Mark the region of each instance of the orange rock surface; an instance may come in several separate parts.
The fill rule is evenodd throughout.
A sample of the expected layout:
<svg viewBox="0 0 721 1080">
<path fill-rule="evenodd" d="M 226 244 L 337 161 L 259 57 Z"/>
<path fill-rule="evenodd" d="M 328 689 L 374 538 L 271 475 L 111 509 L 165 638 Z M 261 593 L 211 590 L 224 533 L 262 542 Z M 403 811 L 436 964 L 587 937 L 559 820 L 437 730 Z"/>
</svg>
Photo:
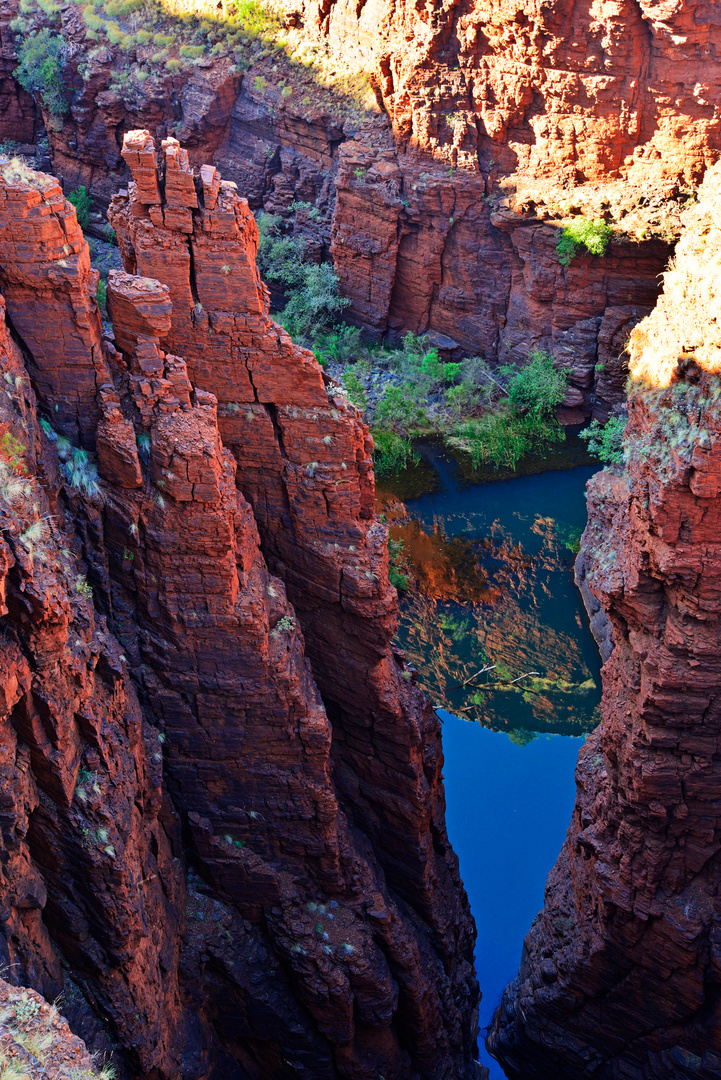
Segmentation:
<svg viewBox="0 0 721 1080">
<path fill-rule="evenodd" d="M 715 109 L 721 85 L 716 8 L 699 2 L 602 0 L 569 10 L 568 4 L 478 0 L 466 8 L 452 3 L 436 11 L 373 2 L 362 5 L 296 0 L 286 11 L 288 47 L 301 52 L 314 44 L 328 71 L 368 76 L 380 105 L 364 114 L 341 95 L 333 109 L 321 100 L 298 62 L 253 56 L 252 67 L 241 74 L 226 57 L 177 75 L 153 70 L 155 91 L 128 96 L 111 76 L 128 63 L 116 47 L 96 50 L 78 11 L 62 9 L 62 30 L 72 45 L 66 61 L 74 108 L 62 121 L 47 119 L 54 166 L 70 188 L 85 183 L 104 207 L 118 186 L 123 133 L 145 127 L 160 141 L 172 131 L 179 134 L 195 168 L 211 161 L 247 195 L 251 208 L 285 214 L 300 202 L 313 208 L 293 210 L 295 225 L 313 258 L 332 256 L 350 305 L 349 318 L 377 335 L 430 332 L 443 335 L 466 354 L 524 362 L 533 349 L 550 350 L 572 373 L 567 417 L 605 416 L 622 401 L 626 370 L 623 348 L 633 326 L 651 310 L 676 231 L 678 205 L 721 151 L 721 125 Z M 555 252 L 558 224 L 577 213 L 609 219 L 618 237 L 605 258 L 580 256 L 565 270 Z M 39 120 L 27 98 L 10 103 L 8 136 L 22 141 Z M 5 53 L 12 57 L 17 0 L 1 0 L 0 33 Z"/>
<path fill-rule="evenodd" d="M 714 167 L 703 183 L 698 204 L 687 212 L 684 234 L 657 309 L 632 334 L 631 365 L 637 381 L 630 397 L 626 469 L 598 474 L 589 485 L 589 520 L 579 560 L 585 582 L 610 622 L 613 648 L 603 667 L 602 723 L 582 748 L 577 766 L 577 803 L 564 847 L 547 885 L 545 906 L 527 936 L 519 975 L 506 991 L 488 1042 L 510 1077 L 575 1078 L 584 1071 L 598 1077 L 713 1078 L 721 1068 L 721 999 L 718 956 L 721 812 L 719 615 L 721 608 L 718 494 L 721 489 L 720 340 L 718 326 L 721 166 Z"/>
<path fill-rule="evenodd" d="M 9 828 L 24 839 L 2 836 L 17 855 L 6 901 L 14 977 L 55 993 L 63 983 L 60 948 L 79 987 L 75 1024 L 99 1045 L 110 1039 L 130 1074 L 202 1080 L 224 1070 L 270 1080 L 287 1074 L 315 1077 L 473 1077 L 477 989 L 473 968 L 473 925 L 445 830 L 439 722 L 390 645 L 397 600 L 388 582 L 386 529 L 374 519 L 370 437 L 356 412 L 326 383 L 311 353 L 297 348 L 267 314 L 267 294 L 255 271 L 256 226 L 244 200 L 210 168 L 195 180 L 176 141 L 165 143 L 159 183 L 147 132 L 125 140 L 139 183 L 114 202 L 113 217 L 129 272 L 112 271 L 107 288 L 115 339 L 77 365 L 96 382 L 96 456 L 89 462 L 60 443 L 52 427 L 76 384 L 76 370 L 42 347 L 32 354 L 45 395 L 36 403 L 31 390 L 7 429 L 23 450 L 5 440 L 0 507 L 18 498 L 29 518 L 8 517 L 5 568 L 6 618 L 14 634 L 0 650 L 5 665 Z M 44 285 L 56 265 L 52 246 L 33 247 L 34 302 L 52 313 L 71 295 L 79 318 L 97 326 L 82 241 L 56 295 Z M 25 209 L 53 182 L 31 172 L 0 184 Z M 0 248 L 1 280 L 16 281 L 16 246 Z M 7 337 L 4 366 L 26 380 L 20 354 Z M 62 212 L 77 233 L 73 209 L 54 201 L 47 217 Z M 58 514 L 57 527 L 42 524 L 45 504 Z"/>
</svg>

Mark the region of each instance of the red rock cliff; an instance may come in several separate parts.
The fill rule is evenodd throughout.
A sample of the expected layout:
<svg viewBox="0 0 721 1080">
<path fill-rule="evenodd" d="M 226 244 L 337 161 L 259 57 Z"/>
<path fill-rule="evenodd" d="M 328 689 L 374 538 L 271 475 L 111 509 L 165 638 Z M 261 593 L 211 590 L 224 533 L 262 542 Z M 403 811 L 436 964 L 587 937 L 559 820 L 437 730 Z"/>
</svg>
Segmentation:
<svg viewBox="0 0 721 1080">
<path fill-rule="evenodd" d="M 564 849 L 548 881 L 545 906 L 526 939 L 521 969 L 497 1013 L 489 1044 L 511 1078 L 634 1077 L 658 1080 L 718 1076 L 721 1068 L 721 909 L 719 899 L 721 832 L 721 724 L 719 495 L 721 491 L 721 337 L 718 326 L 721 171 L 718 165 L 706 175 L 698 206 L 687 212 L 684 234 L 655 312 L 632 333 L 630 366 L 636 383 L 630 397 L 626 469 L 598 474 L 589 486 L 589 524 L 582 543 L 587 583 L 611 622 L 614 648 L 603 669 L 603 720 L 579 755 L 576 806 Z"/>
<path fill-rule="evenodd" d="M 294 224 L 316 257 L 330 252 L 351 305 L 348 317 L 376 334 L 428 331 L 446 336 L 467 354 L 524 360 L 533 348 L 549 349 L 572 371 L 568 407 L 604 417 L 622 398 L 626 375 L 622 349 L 633 325 L 651 310 L 676 228 L 678 198 L 692 189 L 721 148 L 721 131 L 716 111 L 721 75 L 715 44 L 720 28 L 714 6 L 674 2 L 597 3 L 571 9 L 563 2 L 449 4 L 434 12 L 401 5 L 306 2 L 286 11 L 288 48 L 299 55 L 312 46 L 329 67 L 370 77 L 382 114 L 319 102 L 309 74 L 292 62 L 254 56 L 242 75 L 224 58 L 175 76 L 153 66 L 153 92 L 121 90 L 113 75 L 126 77 L 131 59 L 115 45 L 97 50 L 79 13 L 69 6 L 57 17 L 69 42 L 66 77 L 73 89 L 70 115 L 49 129 L 54 166 L 71 186 L 84 182 L 105 205 L 117 186 L 123 132 L 145 126 L 161 138 L 178 132 L 195 166 L 211 160 L 246 193 L 252 208 L 284 213 L 297 201 L 313 203 L 313 217 L 300 210 Z M 620 238 L 604 259 L 585 256 L 563 269 L 555 253 L 556 225 L 576 213 L 609 218 Z M 14 0 L 0 4 L 0 31 L 8 57 L 12 56 Z M 19 140 L 34 117 L 32 109 L 16 129 Z M 138 45 L 136 61 L 147 66 L 151 57 Z"/>
<path fill-rule="evenodd" d="M 163 805 L 164 831 L 135 812 L 146 758 L 116 778 L 118 753 L 81 725 L 50 728 L 46 706 L 39 707 L 35 735 L 13 720 L 20 750 L 40 742 L 33 769 L 64 806 L 85 753 L 76 805 L 106 816 L 99 831 L 55 808 L 37 813 L 28 862 L 36 883 L 32 940 L 22 939 L 24 979 L 37 984 L 40 961 L 60 984 L 59 950 L 88 977 L 81 984 L 98 1018 L 132 1075 L 199 1077 L 462 1077 L 473 1077 L 477 990 L 472 964 L 473 925 L 444 827 L 439 723 L 390 647 L 396 600 L 388 581 L 385 531 L 373 518 L 368 432 L 349 405 L 330 399 L 315 361 L 270 321 L 254 262 L 256 229 L 245 202 L 209 168 L 196 185 L 177 143 L 166 144 L 160 184 L 149 139 L 130 140 L 138 184 L 113 210 L 131 273 L 113 272 L 107 293 L 115 340 L 88 360 L 97 388 L 97 467 L 55 436 L 68 481 L 61 502 L 69 530 L 77 530 L 96 607 L 79 578 L 73 602 L 84 606 L 90 652 L 106 640 L 125 691 L 112 697 L 118 731 L 146 716 L 156 786 L 148 814 Z M 52 437 L 55 405 L 71 399 L 76 372 L 24 341 L 51 393 L 40 402 Z M 128 881 L 113 894 L 107 926 L 92 897 L 95 878 L 65 848 L 78 844 L 117 875 L 127 865 Z M 5 168 L 2 188 L 22 205 L 60 212 L 50 180 Z M 69 280 L 91 335 L 100 329 L 82 249 Z M 35 244 L 33 281 L 51 279 L 58 253 L 51 242 Z M 89 947 L 84 921 L 119 938 L 113 954 Z M 51 468 L 57 456 L 37 427 L 32 403 L 26 419 Z M 125 812 L 106 804 L 103 768 L 113 774 Z M 2 281 L 15 280 L 14 247 L 6 245 L 0 258 Z M 147 968 L 142 1009 L 132 1003 L 135 972 Z M 143 914 L 145 888 L 163 891 L 164 901 Z M 141 922 L 142 944 L 122 950 Z M 83 706 L 93 723 L 109 709 Z M 115 684 L 96 660 L 101 686 Z M 66 778 L 53 753 L 77 771 Z M 59 594 L 59 583 L 50 577 L 45 596 Z M 56 295 L 37 286 L 37 304 Z M 57 493 L 57 471 L 42 483 Z M 63 672 L 62 649 L 53 670 Z"/>
</svg>

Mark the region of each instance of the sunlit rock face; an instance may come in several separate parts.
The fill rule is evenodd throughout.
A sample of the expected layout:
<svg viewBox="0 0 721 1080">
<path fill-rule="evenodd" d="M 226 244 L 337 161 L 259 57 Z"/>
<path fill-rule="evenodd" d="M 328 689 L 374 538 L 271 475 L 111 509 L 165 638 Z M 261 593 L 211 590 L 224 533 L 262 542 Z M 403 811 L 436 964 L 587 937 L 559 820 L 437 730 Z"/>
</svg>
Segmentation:
<svg viewBox="0 0 721 1080">
<path fill-rule="evenodd" d="M 540 4 L 530 0 L 478 0 L 462 7 L 452 4 L 439 11 L 379 1 L 357 7 L 343 0 L 298 2 L 305 28 L 326 40 L 331 50 L 369 72 L 398 135 L 408 146 L 441 157 L 453 164 L 564 178 L 572 183 L 621 175 L 643 183 L 661 178 L 697 180 L 716 157 L 720 135 L 714 109 L 721 84 L 721 65 L 716 51 L 721 15 L 700 0 L 595 2 L 571 8 L 561 0 Z"/>
<path fill-rule="evenodd" d="M 211 161 L 240 186 L 252 209 L 281 214 L 306 241 L 313 258 L 332 258 L 350 305 L 348 317 L 374 335 L 432 332 L 471 356 L 524 361 L 534 347 L 552 352 L 571 374 L 568 410 L 605 419 L 622 400 L 627 367 L 624 347 L 631 329 L 652 309 L 678 223 L 678 207 L 721 148 L 715 105 L 719 92 L 718 13 L 708 4 L 599 2 L 569 11 L 565 2 L 450 4 L 438 13 L 376 1 L 359 5 L 294 1 L 283 7 L 285 54 L 249 47 L 243 54 L 244 70 L 222 51 L 176 74 L 151 59 L 156 46 L 135 45 L 135 59 L 115 45 L 97 48 L 77 8 L 63 8 L 56 22 L 68 43 L 66 81 L 72 89 L 72 109 L 62 120 L 45 115 L 53 166 L 71 189 L 84 183 L 104 209 L 125 173 L 121 139 L 128 130 L 147 127 L 157 138 L 179 134 L 194 166 Z M 0 108 L 0 139 L 26 140 L 40 123 L 40 110 L 9 78 L 19 0 L 8 0 L 0 11 L 0 101 L 7 102 L 7 124 Z M 566 217 L 607 217 L 622 239 L 603 258 L 581 255 L 566 269 L 557 262 L 557 229 Z M 362 108 L 341 91 L 329 97 L 324 85 L 330 72 L 366 83 Z M 151 83 L 135 83 L 133 74 L 145 66 L 152 70 Z M 184 4 L 217 17 L 216 3 Z"/>
<path fill-rule="evenodd" d="M 138 177 L 114 209 L 128 270 L 111 272 L 107 297 L 115 338 L 102 341 L 94 278 L 75 216 L 53 179 L 0 161 L 0 199 L 6 207 L 0 274 L 16 304 L 20 285 L 46 320 L 40 344 L 0 322 L 4 394 L 0 406 L 0 501 L 2 592 L 3 864 L 4 943 L 13 976 L 53 996 L 66 988 L 72 1022 L 99 1046 L 112 1046 L 126 1075 L 203 1080 L 213 1078 L 474 1078 L 478 990 L 473 969 L 474 927 L 445 830 L 439 722 L 390 646 L 397 601 L 388 580 L 385 529 L 372 515 L 371 441 L 360 417 L 326 383 L 311 353 L 297 348 L 267 314 L 267 295 L 254 266 L 257 231 L 246 202 L 210 168 L 195 178 L 178 143 L 170 139 L 158 159 L 146 131 L 126 143 Z M 70 258 L 58 259 L 55 240 L 59 222 L 72 240 Z M 231 385 L 252 390 L 229 410 Z M 142 265 L 141 232 L 158 260 Z M 63 341 L 80 342 L 65 364 Z M 96 391 L 86 408 L 77 402 L 90 386 Z M 194 292 L 200 286 L 205 303 L 200 316 Z"/>
<path fill-rule="evenodd" d="M 719 546 L 719 496 L 721 472 L 720 347 L 717 324 L 719 227 L 718 196 L 721 167 L 708 172 L 697 205 L 688 211 L 684 235 L 657 310 L 633 332 L 631 361 L 636 380 L 630 397 L 626 468 L 599 474 L 589 486 L 589 524 L 583 539 L 587 582 L 613 626 L 613 650 L 603 669 L 602 722 L 579 755 L 577 801 L 567 840 L 547 885 L 546 904 L 527 936 L 519 975 L 507 990 L 488 1042 L 511 1077 L 637 1077 L 642 1078 L 717 1077 L 721 1068 L 721 1000 L 718 956 L 721 811 L 719 798 L 721 553 Z"/>
</svg>

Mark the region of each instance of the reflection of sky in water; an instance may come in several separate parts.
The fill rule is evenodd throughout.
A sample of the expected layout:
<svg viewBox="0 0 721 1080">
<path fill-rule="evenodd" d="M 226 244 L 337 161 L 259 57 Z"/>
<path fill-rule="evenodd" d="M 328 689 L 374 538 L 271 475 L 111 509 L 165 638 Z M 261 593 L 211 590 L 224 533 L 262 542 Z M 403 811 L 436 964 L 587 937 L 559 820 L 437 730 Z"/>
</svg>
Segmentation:
<svg viewBox="0 0 721 1080">
<path fill-rule="evenodd" d="M 572 575 L 575 549 L 585 523 L 585 483 L 594 470 L 587 466 L 473 486 L 462 486 L 455 467 L 437 451 L 429 451 L 442 485 L 440 489 L 405 502 L 406 519 L 399 504 L 389 513 L 394 537 L 402 538 L 417 584 L 403 600 L 397 640 L 419 672 L 419 681 L 435 703 L 497 730 L 516 731 L 521 742 L 532 731 L 579 733 L 595 725 L 600 694 L 599 658 Z M 465 686 L 460 685 L 482 667 L 493 663 L 496 668 Z M 531 672 L 536 673 L 512 686 L 510 681 Z"/>
<path fill-rule="evenodd" d="M 460 869 L 477 926 L 476 968 L 483 995 L 480 1011 L 481 1036 L 479 1044 L 481 1062 L 490 1068 L 491 1080 L 502 1080 L 504 1073 L 486 1051 L 482 1041 L 505 986 L 515 975 L 520 961 L 523 940 L 533 919 L 542 906 L 545 881 L 563 842 L 574 802 L 574 765 L 582 739 L 543 735 L 524 747 L 515 746 L 506 736 L 442 712 L 448 834 L 460 861 Z"/>
<path fill-rule="evenodd" d="M 416 585 L 402 601 L 398 640 L 418 670 L 418 680 L 442 710 L 448 829 L 478 928 L 477 971 L 483 994 L 480 1015 L 482 1033 L 489 1024 L 504 987 L 517 973 L 524 937 L 543 902 L 545 881 L 563 843 L 575 798 L 574 767 L 581 739 L 532 732 L 579 734 L 593 725 L 600 694 L 599 659 L 572 576 L 574 548 L 585 524 L 585 483 L 595 469 L 585 466 L 463 487 L 455 467 L 433 448 L 426 451 L 436 469 L 436 490 L 385 508 L 395 536 L 404 538 Z M 508 680 L 530 670 L 540 674 L 516 688 L 484 689 L 458 686 L 488 661 Z M 501 1067 L 487 1055 L 481 1037 L 480 1058 L 494 1080 L 503 1080 Z"/>
</svg>

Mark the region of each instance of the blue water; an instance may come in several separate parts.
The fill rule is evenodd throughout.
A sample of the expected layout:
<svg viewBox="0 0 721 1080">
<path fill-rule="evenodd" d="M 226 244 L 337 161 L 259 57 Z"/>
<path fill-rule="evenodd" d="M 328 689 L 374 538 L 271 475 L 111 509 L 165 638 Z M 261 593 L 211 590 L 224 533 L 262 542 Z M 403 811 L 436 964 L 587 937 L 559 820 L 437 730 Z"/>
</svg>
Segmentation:
<svg viewBox="0 0 721 1080">
<path fill-rule="evenodd" d="M 489 1067 L 491 1080 L 503 1080 L 503 1070 L 486 1052 L 483 1040 L 504 988 L 517 972 L 524 938 L 543 903 L 545 882 L 565 838 L 575 798 L 574 769 L 579 747 L 597 721 L 600 692 L 600 661 L 572 575 L 574 552 L 586 521 L 585 484 L 595 468 L 585 465 L 477 484 L 469 483 L 454 461 L 434 446 L 424 449 L 424 469 L 433 469 L 433 489 L 387 506 L 394 536 L 404 540 L 412 586 L 402 602 L 398 639 L 442 718 L 448 829 L 477 926 L 476 968 L 482 991 L 480 1061 Z M 462 682 L 488 662 L 495 665 L 493 672 L 464 687 Z M 526 671 L 536 675 L 514 686 L 510 681 Z"/>
<path fill-rule="evenodd" d="M 543 902 L 545 881 L 564 840 L 575 798 L 574 766 L 582 738 L 554 735 L 541 736 L 524 746 L 515 745 L 506 735 L 441 712 L 444 721 L 443 738 L 448 834 L 460 861 L 460 869 L 477 926 L 476 967 L 483 994 L 480 1010 L 481 1037 L 479 1041 L 480 1061 L 489 1067 L 491 1080 L 501 1080 L 506 1075 L 485 1049 L 483 1038 L 506 985 L 515 976 L 520 961 L 523 939 Z"/>
</svg>

